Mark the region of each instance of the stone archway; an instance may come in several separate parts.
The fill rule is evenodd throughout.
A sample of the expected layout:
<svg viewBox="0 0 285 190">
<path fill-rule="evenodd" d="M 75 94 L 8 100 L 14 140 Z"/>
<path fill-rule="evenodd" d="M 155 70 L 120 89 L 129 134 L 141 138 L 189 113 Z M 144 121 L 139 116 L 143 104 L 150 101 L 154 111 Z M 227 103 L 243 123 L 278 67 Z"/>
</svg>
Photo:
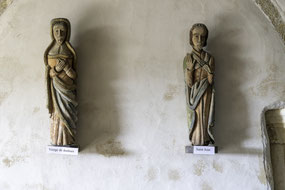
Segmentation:
<svg viewBox="0 0 285 190">
<path fill-rule="evenodd" d="M 285 102 L 277 102 L 264 108 L 261 115 L 261 122 L 262 132 L 264 151 L 264 164 L 267 180 L 269 190 L 280 190 L 285 188 L 285 146 Z"/>
</svg>

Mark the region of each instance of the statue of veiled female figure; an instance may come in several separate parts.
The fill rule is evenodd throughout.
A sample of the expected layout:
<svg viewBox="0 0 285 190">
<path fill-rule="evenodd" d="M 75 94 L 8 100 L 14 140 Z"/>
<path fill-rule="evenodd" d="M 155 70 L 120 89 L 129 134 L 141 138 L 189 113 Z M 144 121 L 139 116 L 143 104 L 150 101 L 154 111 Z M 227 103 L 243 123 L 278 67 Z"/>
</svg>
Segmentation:
<svg viewBox="0 0 285 190">
<path fill-rule="evenodd" d="M 193 25 L 190 31 L 190 44 L 193 48 L 192 52 L 187 54 L 184 59 L 183 63 L 184 75 L 185 79 L 187 108 L 187 115 L 189 131 L 189 138 L 192 145 L 197 146 L 206 146 L 210 144 L 214 144 L 214 138 L 212 134 L 211 130 L 214 125 L 214 77 L 214 72 L 215 66 L 213 57 L 207 52 L 203 49 L 207 44 L 208 31 L 207 27 L 203 24 L 198 23 Z"/>
<path fill-rule="evenodd" d="M 70 38 L 70 22 L 64 18 L 56 18 L 51 21 L 51 35 L 52 41 L 44 53 L 44 59 L 46 67 L 46 76 L 48 100 L 48 104 L 47 106 L 49 111 L 51 122 L 50 133 L 52 145 L 57 145 L 70 146 L 75 145 L 75 137 L 77 117 L 77 113 L 76 106 L 77 108 L 76 93 L 76 54 L 74 49 L 69 42 Z"/>
</svg>

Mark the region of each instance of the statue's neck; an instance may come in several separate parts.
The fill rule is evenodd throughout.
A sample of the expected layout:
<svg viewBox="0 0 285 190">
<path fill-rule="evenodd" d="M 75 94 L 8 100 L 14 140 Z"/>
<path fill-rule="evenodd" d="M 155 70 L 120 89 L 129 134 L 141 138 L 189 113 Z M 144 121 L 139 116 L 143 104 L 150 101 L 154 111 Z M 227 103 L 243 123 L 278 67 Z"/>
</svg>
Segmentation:
<svg viewBox="0 0 285 190">
<path fill-rule="evenodd" d="M 54 50 L 57 51 L 58 54 L 62 54 L 61 53 L 63 49 L 62 45 L 63 47 L 63 44 L 58 44 L 57 42 L 54 46 Z"/>
<path fill-rule="evenodd" d="M 57 55 L 59 54 L 64 55 L 68 55 L 68 56 L 72 55 L 72 54 L 66 44 L 66 43 L 61 44 L 55 43 L 51 49 L 50 48 L 49 55 Z"/>
<path fill-rule="evenodd" d="M 203 49 L 198 50 L 193 47 L 193 48 L 192 52 L 196 54 L 196 55 L 200 57 L 203 51 Z"/>
</svg>

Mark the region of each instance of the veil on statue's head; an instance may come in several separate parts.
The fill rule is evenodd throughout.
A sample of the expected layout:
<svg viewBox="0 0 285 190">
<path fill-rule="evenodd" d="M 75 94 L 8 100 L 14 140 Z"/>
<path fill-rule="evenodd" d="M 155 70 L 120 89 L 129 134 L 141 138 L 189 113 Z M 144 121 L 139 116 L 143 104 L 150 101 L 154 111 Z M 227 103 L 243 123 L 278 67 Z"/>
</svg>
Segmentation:
<svg viewBox="0 0 285 190">
<path fill-rule="evenodd" d="M 50 32 L 52 40 L 55 41 L 54 35 L 53 32 L 53 27 L 57 24 L 64 24 L 66 28 L 67 32 L 65 40 L 65 42 L 69 42 L 70 39 L 71 29 L 70 23 L 68 19 L 64 18 L 54 18 L 56 19 L 52 19 L 51 22 L 51 34 Z"/>
<path fill-rule="evenodd" d="M 64 24 L 66 28 L 67 31 L 65 40 L 64 41 L 64 42 L 73 55 L 74 61 L 74 68 L 76 71 L 77 65 L 76 66 L 77 58 L 76 53 L 74 49 L 70 43 L 69 40 L 70 40 L 71 30 L 71 26 L 69 20 L 65 18 L 55 18 L 51 20 L 51 25 L 50 29 L 51 31 L 50 36 L 51 34 L 52 41 L 46 50 L 44 54 L 44 60 L 46 65 L 48 65 L 47 60 L 47 56 L 50 50 L 56 42 L 55 37 L 54 39 L 53 27 L 57 24 Z"/>
</svg>

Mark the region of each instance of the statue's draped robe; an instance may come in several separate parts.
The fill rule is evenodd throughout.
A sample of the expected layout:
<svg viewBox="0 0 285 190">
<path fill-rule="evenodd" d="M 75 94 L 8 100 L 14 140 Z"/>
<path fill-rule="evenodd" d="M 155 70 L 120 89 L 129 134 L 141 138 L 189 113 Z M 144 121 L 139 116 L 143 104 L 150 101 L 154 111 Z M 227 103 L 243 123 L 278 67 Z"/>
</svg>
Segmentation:
<svg viewBox="0 0 285 190">
<path fill-rule="evenodd" d="M 73 63 L 74 60 L 71 54 L 67 55 L 62 55 L 60 54 L 56 55 L 52 55 L 48 54 L 48 63 L 49 69 L 55 69 L 55 65 L 57 64 L 57 59 L 65 59 L 67 63 L 71 66 L 72 70 L 68 74 L 63 70 L 59 72 L 56 76 L 49 75 L 47 80 L 49 81 L 49 88 L 51 99 L 51 121 L 52 121 L 50 130 L 52 145 L 70 145 L 75 144 L 75 133 L 77 118 L 77 113 L 76 106 L 77 108 L 76 93 L 76 85 L 75 81 L 76 75 Z"/>
<path fill-rule="evenodd" d="M 191 54 L 187 54 L 185 58 L 183 63 L 185 79 L 186 89 L 186 98 L 187 104 L 188 116 L 189 138 L 192 145 L 207 145 L 210 143 L 214 144 L 214 139 L 212 134 L 211 129 L 214 125 L 214 90 L 213 85 L 214 63 L 213 57 L 208 53 L 204 51 L 198 52 L 193 50 Z"/>
</svg>

